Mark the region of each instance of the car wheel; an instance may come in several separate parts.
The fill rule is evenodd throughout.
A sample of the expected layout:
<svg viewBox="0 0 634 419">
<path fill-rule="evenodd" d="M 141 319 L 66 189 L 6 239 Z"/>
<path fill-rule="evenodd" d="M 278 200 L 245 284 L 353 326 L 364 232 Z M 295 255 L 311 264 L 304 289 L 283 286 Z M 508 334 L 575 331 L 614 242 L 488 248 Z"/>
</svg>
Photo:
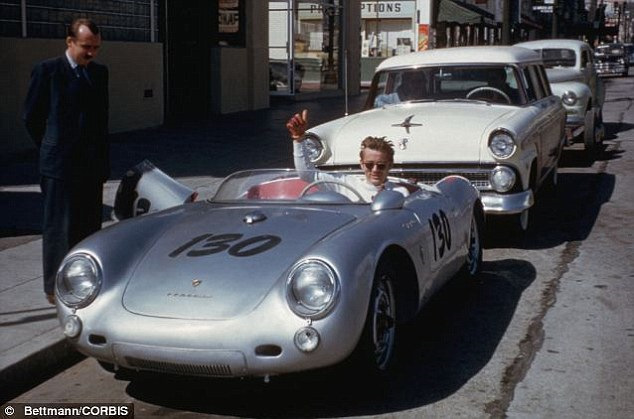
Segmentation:
<svg viewBox="0 0 634 419">
<path fill-rule="evenodd" d="M 393 363 L 393 358 L 396 339 L 396 303 L 393 284 L 394 272 L 387 264 L 381 264 L 376 272 L 370 297 L 367 315 L 362 335 L 354 354 L 356 367 L 372 376 L 382 375 L 388 372 Z"/>
<path fill-rule="evenodd" d="M 585 118 L 584 135 L 584 147 L 587 152 L 592 153 L 596 150 L 597 146 L 598 134 L 596 117 L 594 114 L 593 108 L 587 111 Z"/>
<path fill-rule="evenodd" d="M 518 228 L 520 232 L 525 232 L 527 231 L 529 227 L 530 209 L 525 209 L 519 214 L 515 216 L 516 218 L 517 228 Z"/>
<path fill-rule="evenodd" d="M 477 276 L 481 270 L 483 253 L 482 248 L 482 236 L 484 220 L 482 212 L 480 208 L 476 207 L 473 212 L 467 245 L 467 259 L 463 268 L 464 276 L 471 279 Z"/>
</svg>

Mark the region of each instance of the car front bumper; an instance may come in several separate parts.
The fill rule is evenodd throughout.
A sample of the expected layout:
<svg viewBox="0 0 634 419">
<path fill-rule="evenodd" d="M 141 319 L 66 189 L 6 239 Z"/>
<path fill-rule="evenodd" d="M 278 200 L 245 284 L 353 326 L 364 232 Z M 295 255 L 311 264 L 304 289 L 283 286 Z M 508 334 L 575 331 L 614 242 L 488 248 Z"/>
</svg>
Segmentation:
<svg viewBox="0 0 634 419">
<path fill-rule="evenodd" d="M 271 306 L 263 311 L 256 310 L 245 316 L 223 320 L 192 320 L 143 316 L 128 312 L 117 303 L 97 311 L 91 307 L 75 312 L 82 324 L 81 333 L 75 338 L 68 339 L 79 352 L 107 363 L 133 370 L 206 377 L 259 377 L 297 372 L 329 366 L 341 362 L 350 354 L 356 345 L 365 318 L 363 313 L 357 315 L 342 305 L 328 317 L 308 323 L 305 319 L 289 314 L 287 309 L 276 303 L 266 302 L 262 306 Z M 297 332 L 309 326 L 319 335 L 319 345 L 311 352 L 302 352 L 293 341 Z M 66 316 L 73 315 L 68 308 L 58 305 L 58 315 L 63 327 Z"/>
<path fill-rule="evenodd" d="M 619 75 L 625 73 L 628 69 L 625 64 L 610 64 L 608 65 L 601 65 L 597 66 L 597 75 Z"/>
<path fill-rule="evenodd" d="M 481 199 L 485 213 L 492 215 L 496 215 L 517 214 L 531 207 L 534 203 L 534 196 L 532 190 L 527 190 L 525 191 L 513 194 L 502 194 L 487 192 L 483 192 L 481 195 Z"/>
</svg>

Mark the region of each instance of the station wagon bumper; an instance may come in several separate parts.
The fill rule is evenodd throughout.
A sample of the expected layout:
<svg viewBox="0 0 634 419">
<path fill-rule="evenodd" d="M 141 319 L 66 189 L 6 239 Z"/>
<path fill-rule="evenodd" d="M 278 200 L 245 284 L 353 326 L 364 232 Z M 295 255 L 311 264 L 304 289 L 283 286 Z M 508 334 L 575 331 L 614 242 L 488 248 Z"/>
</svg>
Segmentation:
<svg viewBox="0 0 634 419">
<path fill-rule="evenodd" d="M 532 190 L 529 190 L 518 193 L 512 194 L 501 194 L 486 192 L 482 192 L 481 199 L 485 213 L 494 215 L 517 214 L 531 207 L 534 202 L 534 196 Z"/>
<path fill-rule="evenodd" d="M 566 135 L 566 139 L 570 141 L 578 136 L 584 132 L 585 126 L 584 115 L 574 114 L 569 113 L 566 118 L 565 131 Z"/>
</svg>

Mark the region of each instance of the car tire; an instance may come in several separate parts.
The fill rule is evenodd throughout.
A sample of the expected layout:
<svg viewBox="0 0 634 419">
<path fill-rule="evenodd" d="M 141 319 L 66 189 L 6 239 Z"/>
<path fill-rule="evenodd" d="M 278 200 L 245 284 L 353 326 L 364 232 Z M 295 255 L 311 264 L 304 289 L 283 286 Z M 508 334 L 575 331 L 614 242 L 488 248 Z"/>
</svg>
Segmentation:
<svg viewBox="0 0 634 419">
<path fill-rule="evenodd" d="M 530 209 L 525 209 L 525 210 L 515 216 L 515 221 L 516 227 L 520 233 L 526 233 L 528 230 L 530 226 Z"/>
<path fill-rule="evenodd" d="M 396 303 L 394 285 L 395 272 L 389 265 L 382 263 L 377 269 L 374 279 L 369 301 L 367 315 L 362 334 L 352 357 L 352 363 L 355 369 L 368 378 L 385 376 L 394 364 L 396 337 Z"/>
<path fill-rule="evenodd" d="M 480 206 L 475 206 L 473 212 L 471 219 L 469 234 L 467 245 L 467 258 L 462 268 L 462 276 L 468 280 L 472 280 L 478 276 L 482 268 L 483 248 L 484 217 L 482 209 Z"/>
<path fill-rule="evenodd" d="M 587 153 L 594 153 L 597 148 L 597 140 L 598 134 L 597 119 L 594 113 L 594 109 L 589 109 L 586 114 L 584 128 L 584 147 Z"/>
</svg>

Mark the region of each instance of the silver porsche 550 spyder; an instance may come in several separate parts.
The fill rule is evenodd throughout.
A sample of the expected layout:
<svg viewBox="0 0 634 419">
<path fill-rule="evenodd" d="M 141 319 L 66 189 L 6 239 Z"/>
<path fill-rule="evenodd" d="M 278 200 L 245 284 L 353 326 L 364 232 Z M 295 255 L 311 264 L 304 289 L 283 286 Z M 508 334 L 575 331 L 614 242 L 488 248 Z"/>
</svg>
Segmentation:
<svg viewBox="0 0 634 419">
<path fill-rule="evenodd" d="M 349 358 L 369 373 L 380 374 L 392 365 L 397 323 L 413 318 L 434 292 L 459 271 L 468 277 L 477 275 L 482 262 L 481 234 L 484 217 L 478 192 L 464 177 L 450 176 L 431 186 L 402 183 L 411 193 L 383 190 L 367 203 L 344 181 L 318 179 L 317 172 L 276 169 L 238 172 L 224 179 L 212 199 L 182 204 L 164 210 L 121 221 L 84 240 L 67 255 L 58 272 L 56 290 L 58 313 L 66 337 L 83 353 L 110 367 L 216 377 L 261 377 L 331 366 Z"/>
</svg>

